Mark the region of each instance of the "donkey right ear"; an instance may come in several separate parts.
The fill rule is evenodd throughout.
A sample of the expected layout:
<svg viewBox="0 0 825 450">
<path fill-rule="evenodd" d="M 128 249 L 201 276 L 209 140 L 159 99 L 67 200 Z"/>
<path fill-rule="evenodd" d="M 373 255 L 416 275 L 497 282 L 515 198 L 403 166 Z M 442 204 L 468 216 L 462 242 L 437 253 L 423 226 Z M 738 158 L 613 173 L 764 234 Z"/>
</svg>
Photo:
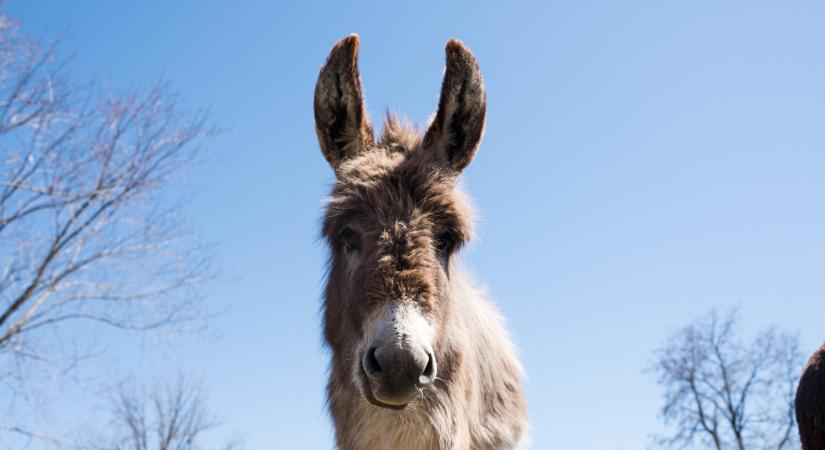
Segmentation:
<svg viewBox="0 0 825 450">
<path fill-rule="evenodd" d="M 456 172 L 461 172 L 471 161 L 480 143 L 484 129 L 486 109 L 486 91 L 477 61 L 470 51 L 458 39 L 452 39 L 446 45 L 446 65 L 438 108 L 437 112 L 423 140 L 423 147 L 432 149 L 439 158 Z"/>
<path fill-rule="evenodd" d="M 366 115 L 357 63 L 359 39 L 356 33 L 336 42 L 320 72 L 314 95 L 314 111 L 316 131 L 324 157 L 336 171 L 341 163 L 374 146 L 373 132 Z"/>
</svg>

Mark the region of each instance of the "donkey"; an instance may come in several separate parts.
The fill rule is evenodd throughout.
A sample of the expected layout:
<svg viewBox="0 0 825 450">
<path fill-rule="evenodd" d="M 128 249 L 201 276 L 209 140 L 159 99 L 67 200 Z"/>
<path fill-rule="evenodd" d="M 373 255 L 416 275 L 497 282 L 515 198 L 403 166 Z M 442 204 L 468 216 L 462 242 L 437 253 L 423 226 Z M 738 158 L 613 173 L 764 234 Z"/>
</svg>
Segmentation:
<svg viewBox="0 0 825 450">
<path fill-rule="evenodd" d="M 803 450 L 825 450 L 825 345 L 823 345 L 811 358 L 800 380 L 796 396 L 796 414 Z"/>
<path fill-rule="evenodd" d="M 456 261 L 456 253 L 471 237 L 472 212 L 456 180 L 473 157 L 481 140 L 485 122 L 486 94 L 477 61 L 458 39 L 446 44 L 446 66 L 437 113 L 425 133 L 388 114 L 381 136 L 375 139 L 365 108 L 357 63 L 359 40 L 354 34 L 336 43 L 320 72 L 314 95 L 315 126 L 323 155 L 337 176 L 326 209 L 321 231 L 331 249 L 323 305 L 324 337 L 332 356 L 327 393 L 328 404 L 335 425 L 337 445 L 341 450 L 362 449 L 512 449 L 521 446 L 528 426 L 526 407 L 521 385 L 522 370 L 496 310 L 470 284 Z"/>
</svg>

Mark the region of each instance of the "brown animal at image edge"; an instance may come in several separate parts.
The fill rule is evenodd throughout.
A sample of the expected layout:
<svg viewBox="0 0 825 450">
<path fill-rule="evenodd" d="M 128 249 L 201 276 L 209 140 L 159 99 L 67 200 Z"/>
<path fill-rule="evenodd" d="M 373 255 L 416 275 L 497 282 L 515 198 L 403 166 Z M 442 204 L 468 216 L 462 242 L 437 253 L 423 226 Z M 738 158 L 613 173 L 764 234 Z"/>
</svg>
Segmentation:
<svg viewBox="0 0 825 450">
<path fill-rule="evenodd" d="M 825 450 L 825 345 L 823 345 L 811 358 L 800 379 L 796 397 L 796 412 L 802 445 L 804 450 Z"/>
<path fill-rule="evenodd" d="M 376 139 L 366 113 L 357 64 L 359 39 L 353 34 L 335 44 L 318 77 L 314 101 L 315 122 L 322 153 L 337 175 L 326 209 L 322 231 L 330 247 L 330 257 L 323 305 L 324 337 L 332 356 L 327 399 L 334 424 L 337 444 L 340 449 L 513 449 L 524 445 L 528 425 L 520 365 L 497 311 L 470 282 L 457 261 L 457 251 L 472 237 L 472 212 L 457 178 L 471 161 L 482 138 L 486 111 L 485 87 L 475 58 L 459 40 L 450 40 L 446 47 L 446 68 L 436 115 L 425 133 L 388 115 L 381 136 Z"/>
</svg>

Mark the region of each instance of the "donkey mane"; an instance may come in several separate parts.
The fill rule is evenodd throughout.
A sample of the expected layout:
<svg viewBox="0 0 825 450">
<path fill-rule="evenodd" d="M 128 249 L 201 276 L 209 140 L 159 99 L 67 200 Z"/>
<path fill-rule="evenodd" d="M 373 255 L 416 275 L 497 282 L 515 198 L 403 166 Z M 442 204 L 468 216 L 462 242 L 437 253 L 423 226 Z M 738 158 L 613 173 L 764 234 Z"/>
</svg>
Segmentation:
<svg viewBox="0 0 825 450">
<path fill-rule="evenodd" d="M 425 130 L 387 113 L 381 134 L 376 140 L 365 110 L 357 67 L 358 38 L 354 35 L 337 42 L 321 71 L 315 93 L 316 129 L 323 154 L 337 175 L 326 209 L 321 231 L 331 247 L 323 309 L 325 341 L 332 355 L 327 395 L 338 447 L 343 450 L 368 449 L 418 450 L 513 449 L 524 443 L 528 427 L 526 406 L 521 386 L 522 370 L 498 312 L 470 282 L 459 264 L 457 252 L 472 236 L 473 211 L 457 180 L 472 159 L 481 140 L 486 109 L 485 90 L 475 58 L 457 39 L 447 43 L 447 64 L 438 111 Z"/>
<path fill-rule="evenodd" d="M 384 121 L 382 134 L 379 136 L 378 146 L 391 148 L 397 147 L 405 151 L 413 149 L 419 146 L 424 136 L 424 130 L 407 121 L 402 121 L 393 113 L 387 111 Z"/>
</svg>

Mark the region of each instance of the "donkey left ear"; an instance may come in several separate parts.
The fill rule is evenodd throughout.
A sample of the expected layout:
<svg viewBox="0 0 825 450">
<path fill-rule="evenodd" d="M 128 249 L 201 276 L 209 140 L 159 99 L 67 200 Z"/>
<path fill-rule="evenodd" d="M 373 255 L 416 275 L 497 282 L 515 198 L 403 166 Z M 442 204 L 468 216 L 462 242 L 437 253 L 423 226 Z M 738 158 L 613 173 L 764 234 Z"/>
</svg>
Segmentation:
<svg viewBox="0 0 825 450">
<path fill-rule="evenodd" d="M 486 93 L 483 81 L 476 59 L 460 40 L 452 39 L 446 45 L 446 66 L 437 113 L 425 136 L 423 143 L 424 147 L 436 152 L 443 162 L 455 171 L 460 172 L 470 163 L 480 143 L 485 125 L 486 105 Z"/>
<path fill-rule="evenodd" d="M 319 74 L 314 95 L 314 111 L 316 131 L 324 157 L 336 171 L 341 163 L 374 146 L 373 132 L 366 113 L 357 62 L 358 57 L 359 39 L 355 33 L 335 43 Z"/>
</svg>

